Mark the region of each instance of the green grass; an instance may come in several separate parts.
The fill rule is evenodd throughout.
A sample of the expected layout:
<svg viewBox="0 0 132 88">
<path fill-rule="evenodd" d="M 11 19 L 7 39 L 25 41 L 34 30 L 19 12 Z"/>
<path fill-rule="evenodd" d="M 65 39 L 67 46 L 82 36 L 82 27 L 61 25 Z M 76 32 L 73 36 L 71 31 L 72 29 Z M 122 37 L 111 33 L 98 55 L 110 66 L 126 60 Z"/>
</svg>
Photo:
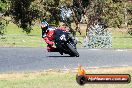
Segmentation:
<svg viewBox="0 0 132 88">
<path fill-rule="evenodd" d="M 16 25 L 10 22 L 8 25 L 7 27 L 6 25 L 6 30 L 5 34 L 10 35 L 10 34 L 21 35 L 26 35 L 26 31 L 25 33 L 22 28 L 20 28 Z M 39 24 L 37 27 L 37 25 L 33 27 L 33 31 L 32 29 L 30 35 L 41 35 L 41 30 L 39 26 Z"/>
<path fill-rule="evenodd" d="M 14 73 L 0 74 L 0 88 L 132 88 L 132 83 L 126 84 L 86 84 L 83 86 L 78 85 L 76 82 L 76 73 L 70 72 L 64 72 L 66 73 L 62 72 L 27 72 L 23 73 Z M 91 69 L 93 70 L 89 69 L 87 72 L 87 73 L 92 74 L 103 74 L 101 73 L 106 74 L 110 73 L 113 74 L 128 74 L 132 75 L 132 67 L 124 67 L 122 68 L 110 68 L 106 69 L 108 68 L 102 69 Z"/>
<path fill-rule="evenodd" d="M 113 30 L 112 35 L 112 45 L 113 47 L 111 48 L 132 48 L 132 36 L 126 33 L 124 33 L 114 32 Z"/>
<path fill-rule="evenodd" d="M 6 27 L 6 33 L 5 31 L 6 36 L 1 37 L 0 35 L 0 46 L 9 47 L 46 47 L 46 44 L 41 37 L 41 27 L 40 29 L 39 25 L 33 27 L 33 29 L 29 35 L 28 36 L 25 32 L 24 33 L 22 29 L 17 27 L 15 24 L 11 23 Z M 112 31 L 112 48 L 132 48 L 132 36 L 130 36 L 130 35 L 126 33 L 122 33 L 117 31 Z M 78 37 L 79 41 L 81 41 L 83 44 L 83 39 L 84 39 L 81 34 L 81 36 L 77 32 L 77 36 L 80 36 L 80 37 Z M 83 29 L 81 29 L 83 36 L 85 33 L 84 26 L 80 27 Z M 77 47 L 81 48 L 79 47 L 83 47 L 84 46 L 80 43 L 78 43 L 77 46 Z"/>
<path fill-rule="evenodd" d="M 33 27 L 33 30 L 31 30 L 31 33 L 27 35 L 25 31 L 24 33 L 23 30 L 15 25 L 16 24 L 11 23 L 6 27 L 6 31 L 4 36 L 0 36 L 1 40 L 0 38 L 0 46 L 7 47 L 45 47 L 46 45 L 42 38 L 41 37 L 41 28 L 40 30 L 39 26 L 37 26 Z"/>
<path fill-rule="evenodd" d="M 24 35 L 26 36 L 22 35 L 18 35 L 14 36 L 15 35 L 11 36 L 13 35 L 8 35 L 0 38 L 3 38 L 1 39 L 0 39 L 0 43 L 1 41 L 0 46 L 4 46 L 7 47 L 5 46 L 18 47 L 45 47 L 46 44 L 45 43 L 41 38 L 40 36 L 30 36 Z"/>
<path fill-rule="evenodd" d="M 112 42 L 112 46 L 114 46 L 111 48 L 132 48 L 132 38 L 123 38 L 117 37 L 119 38 L 113 38 Z"/>
</svg>

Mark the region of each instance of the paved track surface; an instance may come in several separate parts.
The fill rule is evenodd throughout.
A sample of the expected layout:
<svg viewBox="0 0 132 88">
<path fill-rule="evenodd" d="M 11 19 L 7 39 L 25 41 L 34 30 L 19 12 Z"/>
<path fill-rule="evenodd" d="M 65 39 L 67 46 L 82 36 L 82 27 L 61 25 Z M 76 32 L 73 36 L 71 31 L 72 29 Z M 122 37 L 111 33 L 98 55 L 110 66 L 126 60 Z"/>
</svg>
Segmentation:
<svg viewBox="0 0 132 88">
<path fill-rule="evenodd" d="M 94 67 L 105 67 L 122 66 L 132 66 L 132 49 L 117 50 L 111 49 L 78 49 L 79 53 L 80 53 L 80 57 L 69 57 L 69 55 L 66 55 L 62 56 L 58 53 L 49 53 L 43 48 L 0 48 L 0 72 L 4 72 L 21 71 L 38 71 L 52 69 L 63 69 L 67 68 L 68 69 L 77 68 L 78 66 L 78 64 L 80 64 L 84 67 L 89 67 L 87 68 Z"/>
</svg>

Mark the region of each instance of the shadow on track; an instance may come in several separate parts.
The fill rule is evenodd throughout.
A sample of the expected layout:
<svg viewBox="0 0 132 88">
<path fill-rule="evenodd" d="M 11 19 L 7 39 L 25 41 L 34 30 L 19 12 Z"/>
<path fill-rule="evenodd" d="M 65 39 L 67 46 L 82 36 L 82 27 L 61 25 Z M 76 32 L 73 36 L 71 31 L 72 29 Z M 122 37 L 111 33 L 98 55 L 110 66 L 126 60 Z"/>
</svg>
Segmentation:
<svg viewBox="0 0 132 88">
<path fill-rule="evenodd" d="M 49 57 L 72 57 L 70 56 L 46 56 Z"/>
</svg>

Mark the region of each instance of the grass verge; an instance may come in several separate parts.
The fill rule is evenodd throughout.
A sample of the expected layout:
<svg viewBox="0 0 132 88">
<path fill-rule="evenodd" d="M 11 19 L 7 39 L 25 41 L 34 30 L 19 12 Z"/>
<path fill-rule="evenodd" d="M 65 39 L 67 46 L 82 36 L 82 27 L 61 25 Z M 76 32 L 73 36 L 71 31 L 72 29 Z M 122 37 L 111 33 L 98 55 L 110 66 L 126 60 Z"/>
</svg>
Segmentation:
<svg viewBox="0 0 132 88">
<path fill-rule="evenodd" d="M 13 73 L 6 73 L 0 74 L 0 88 L 83 88 L 81 87 L 86 88 L 132 88 L 132 83 L 126 84 L 86 84 L 83 86 L 78 85 L 76 82 L 76 73 L 74 72 L 69 72 L 71 71 L 65 72 L 50 71 L 48 72 L 29 72 Z M 128 74 L 132 75 L 132 67 L 118 67 L 114 68 L 105 68 L 95 69 L 91 69 L 87 70 L 87 73 L 92 74 L 111 74 L 109 73 L 114 74 L 122 74 L 120 73 L 124 74 Z"/>
<path fill-rule="evenodd" d="M 37 25 L 33 27 L 33 29 L 30 34 L 31 35 L 27 35 L 25 32 L 24 33 L 22 29 L 17 27 L 15 24 L 11 23 L 6 27 L 6 32 L 4 33 L 8 36 L 5 37 L 3 36 L 1 37 L 0 35 L 0 46 L 5 47 L 46 47 L 46 43 L 42 40 L 41 35 L 41 28 L 38 26 Z M 116 29 L 115 31 L 114 27 L 111 32 L 112 32 L 112 48 L 132 48 L 132 36 L 131 36 L 128 34 L 124 32 L 119 32 L 120 29 Z M 78 39 L 79 41 L 83 43 L 84 37 L 81 37 L 85 35 L 85 33 L 86 25 L 81 25 L 81 30 L 82 34 L 80 37 L 79 33 L 77 33 Z M 81 48 L 83 47 L 83 44 L 79 43 L 77 45 L 78 48 L 82 47 Z"/>
</svg>

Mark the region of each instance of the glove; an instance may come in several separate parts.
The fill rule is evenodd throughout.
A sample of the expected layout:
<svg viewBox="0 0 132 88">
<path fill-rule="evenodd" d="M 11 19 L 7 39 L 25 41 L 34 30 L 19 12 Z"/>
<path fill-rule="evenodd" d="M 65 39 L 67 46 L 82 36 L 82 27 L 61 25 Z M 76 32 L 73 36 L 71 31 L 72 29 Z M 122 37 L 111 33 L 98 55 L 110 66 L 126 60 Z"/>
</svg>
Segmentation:
<svg viewBox="0 0 132 88">
<path fill-rule="evenodd" d="M 54 45 L 54 42 L 49 42 L 48 44 L 52 46 Z"/>
</svg>

